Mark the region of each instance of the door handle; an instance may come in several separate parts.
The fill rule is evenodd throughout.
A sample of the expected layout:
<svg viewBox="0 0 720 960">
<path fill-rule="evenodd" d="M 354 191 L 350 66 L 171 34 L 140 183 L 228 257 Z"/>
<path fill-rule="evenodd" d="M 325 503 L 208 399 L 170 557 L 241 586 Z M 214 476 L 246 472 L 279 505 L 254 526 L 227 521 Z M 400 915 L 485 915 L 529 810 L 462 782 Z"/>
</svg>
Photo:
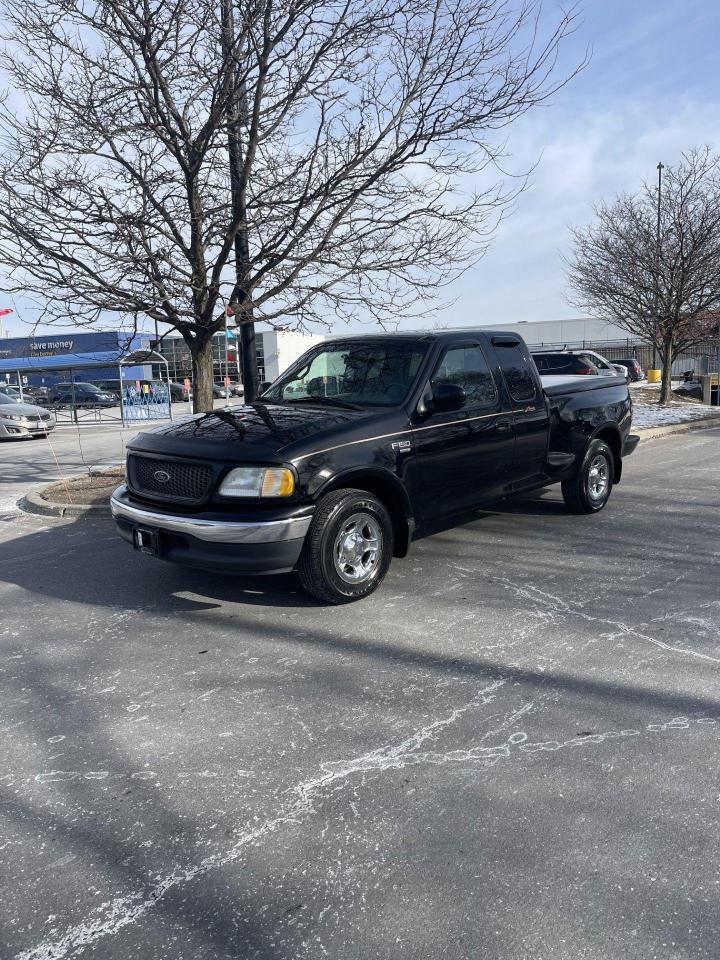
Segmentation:
<svg viewBox="0 0 720 960">
<path fill-rule="evenodd" d="M 511 431 L 512 425 L 511 421 L 505 420 L 500 420 L 496 422 L 496 428 L 497 432 L 502 433 L 506 433 Z"/>
</svg>

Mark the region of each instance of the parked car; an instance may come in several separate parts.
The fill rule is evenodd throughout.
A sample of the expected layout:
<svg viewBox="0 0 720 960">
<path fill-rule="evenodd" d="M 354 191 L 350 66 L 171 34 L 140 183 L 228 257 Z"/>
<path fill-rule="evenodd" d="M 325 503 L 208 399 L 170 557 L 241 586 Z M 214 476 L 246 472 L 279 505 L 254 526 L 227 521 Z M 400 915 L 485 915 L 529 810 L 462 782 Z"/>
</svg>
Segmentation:
<svg viewBox="0 0 720 960">
<path fill-rule="evenodd" d="M 18 388 L 8 385 L 0 385 L 0 396 L 4 396 L 7 397 L 14 402 L 18 403 L 22 402 L 22 398 L 18 389 Z"/>
<path fill-rule="evenodd" d="M 109 380 L 96 380 L 88 382 L 92 385 L 96 387 L 102 392 L 114 397 L 119 403 L 121 390 L 121 383 L 119 379 L 111 379 Z"/>
<path fill-rule="evenodd" d="M 251 405 L 193 416 L 139 435 L 128 444 L 127 483 L 114 492 L 110 505 L 121 536 L 139 551 L 174 562 L 220 571 L 259 574 L 297 570 L 307 591 L 329 603 L 344 603 L 369 595 L 383 579 L 393 556 L 405 556 L 413 540 L 498 498 L 558 482 L 570 512 L 589 515 L 603 509 L 622 473 L 623 458 L 634 450 L 640 438 L 630 434 L 632 405 L 626 380 L 619 377 L 541 378 L 523 341 L 517 335 L 480 329 L 338 339 L 317 345 L 301 357 Z"/>
<path fill-rule="evenodd" d="M 641 381 L 646 378 L 644 371 L 639 361 L 635 358 L 619 358 L 612 361 L 615 364 L 619 364 L 625 367 L 628 372 L 628 378 L 632 381 Z"/>
<path fill-rule="evenodd" d="M 98 387 L 90 383 L 82 382 L 75 383 L 60 383 L 50 388 L 48 394 L 50 402 L 57 407 L 75 406 L 80 407 L 110 407 L 118 404 L 119 400 L 115 395 L 101 391 Z"/>
<path fill-rule="evenodd" d="M 232 397 L 239 397 L 244 395 L 244 389 L 241 383 L 231 381 L 227 388 L 224 383 L 213 383 L 213 397 L 216 399 L 225 399 L 228 393 Z"/>
<path fill-rule="evenodd" d="M 48 404 L 48 388 L 44 386 L 36 386 L 30 385 L 23 388 L 23 395 L 30 402 L 34 404 L 44 406 Z"/>
<path fill-rule="evenodd" d="M 0 392 L 0 439 L 15 439 L 28 438 L 36 436 L 45 436 L 55 428 L 55 417 L 51 412 L 36 405 L 16 401 L 3 392 Z"/>
<path fill-rule="evenodd" d="M 227 395 L 233 396 L 232 390 L 227 391 L 224 383 L 213 383 L 212 391 L 214 399 L 226 399 Z"/>
<path fill-rule="evenodd" d="M 532 357 L 541 376 L 573 376 L 584 375 L 611 376 L 626 375 L 626 369 L 616 368 L 611 362 L 594 351 L 586 350 L 563 350 L 561 351 L 532 351 Z"/>
<path fill-rule="evenodd" d="M 187 389 L 184 384 L 174 382 L 170 382 L 169 386 L 170 388 L 171 402 L 175 403 L 176 402 L 188 401 L 192 396 L 192 392 Z"/>
</svg>

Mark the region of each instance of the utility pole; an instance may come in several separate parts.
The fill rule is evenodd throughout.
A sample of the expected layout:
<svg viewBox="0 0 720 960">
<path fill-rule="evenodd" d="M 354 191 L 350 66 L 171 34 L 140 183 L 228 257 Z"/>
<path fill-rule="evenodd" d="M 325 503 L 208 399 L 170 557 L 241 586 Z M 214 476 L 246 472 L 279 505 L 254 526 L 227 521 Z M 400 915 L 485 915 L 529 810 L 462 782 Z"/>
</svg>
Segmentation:
<svg viewBox="0 0 720 960">
<path fill-rule="evenodd" d="M 231 307 L 241 303 L 240 313 L 235 313 L 239 331 L 239 347 L 245 403 L 251 403 L 257 395 L 257 367 L 254 322 L 252 318 L 252 308 L 248 306 L 249 292 L 247 288 L 250 260 L 246 207 L 242 184 L 243 151 L 242 138 L 242 124 L 247 122 L 247 93 L 245 81 L 239 80 L 233 4 L 233 0 L 220 0 L 222 27 L 222 54 L 229 72 L 231 89 L 228 110 L 228 143 L 233 221 L 239 225 L 234 240 L 235 264 L 235 284 L 230 300 Z"/>
<path fill-rule="evenodd" d="M 663 163 L 659 162 L 657 166 L 658 174 L 657 202 L 656 242 L 655 261 L 655 327 L 653 341 L 653 369 L 657 369 L 657 334 L 660 318 L 659 314 L 660 302 L 660 253 L 661 231 L 661 196 Z"/>
</svg>

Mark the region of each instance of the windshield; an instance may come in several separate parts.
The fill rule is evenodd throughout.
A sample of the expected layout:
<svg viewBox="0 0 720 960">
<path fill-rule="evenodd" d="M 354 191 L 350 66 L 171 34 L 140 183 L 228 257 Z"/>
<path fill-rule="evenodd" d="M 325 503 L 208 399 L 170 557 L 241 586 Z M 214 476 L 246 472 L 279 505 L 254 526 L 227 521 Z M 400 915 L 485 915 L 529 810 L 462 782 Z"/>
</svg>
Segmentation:
<svg viewBox="0 0 720 960">
<path fill-rule="evenodd" d="M 15 399 L 1 391 L 0 392 L 0 404 L 4 404 L 15 405 Z"/>
<path fill-rule="evenodd" d="M 333 402 L 340 405 L 377 406 L 397 405 L 403 402 L 411 387 L 428 347 L 427 343 L 409 340 L 364 340 L 354 342 L 330 343 L 304 356 L 269 388 L 262 396 L 263 401 L 292 403 L 311 402 Z"/>
</svg>

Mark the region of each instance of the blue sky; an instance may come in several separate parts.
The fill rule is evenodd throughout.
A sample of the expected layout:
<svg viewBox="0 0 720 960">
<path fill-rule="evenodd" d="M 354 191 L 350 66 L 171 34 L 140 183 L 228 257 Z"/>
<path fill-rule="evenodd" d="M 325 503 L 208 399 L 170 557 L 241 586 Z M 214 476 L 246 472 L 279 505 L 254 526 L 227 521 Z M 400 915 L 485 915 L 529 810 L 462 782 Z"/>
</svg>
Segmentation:
<svg viewBox="0 0 720 960">
<path fill-rule="evenodd" d="M 458 300 L 439 315 L 443 321 L 456 324 L 544 320 L 578 316 L 578 309 L 569 304 L 561 256 L 568 249 L 568 225 L 590 222 L 593 202 L 637 189 L 643 179 L 655 180 L 658 160 L 672 165 L 689 146 L 708 144 L 720 149 L 720 85 L 718 78 L 720 27 L 720 4 L 715 0 L 587 0 L 582 9 L 582 23 L 565 50 L 565 64 L 577 62 L 587 44 L 593 48 L 589 66 L 548 104 L 522 119 L 509 134 L 508 149 L 514 169 L 521 170 L 539 160 L 527 191 L 519 198 L 514 212 L 502 226 L 485 258 L 459 281 L 454 290 Z"/>
<path fill-rule="evenodd" d="M 643 179 L 654 179 L 658 160 L 673 165 L 685 148 L 707 143 L 720 150 L 720 86 L 719 79 L 720 3 L 714 0 L 584 0 L 578 30 L 564 48 L 563 63 L 567 70 L 581 59 L 587 46 L 592 48 L 592 58 L 585 70 L 547 104 L 525 117 L 508 132 L 508 167 L 518 173 L 538 162 L 529 185 L 498 232 L 487 255 L 447 291 L 456 301 L 437 313 L 437 321 L 450 324 L 495 323 L 555 319 L 579 314 L 568 302 L 561 256 L 567 250 L 569 225 L 589 222 L 593 202 L 636 189 Z M 6 329 L 19 336 L 29 329 L 16 317 L 9 317 Z M 546 0 L 545 16 L 555 16 L 560 5 Z"/>
</svg>

